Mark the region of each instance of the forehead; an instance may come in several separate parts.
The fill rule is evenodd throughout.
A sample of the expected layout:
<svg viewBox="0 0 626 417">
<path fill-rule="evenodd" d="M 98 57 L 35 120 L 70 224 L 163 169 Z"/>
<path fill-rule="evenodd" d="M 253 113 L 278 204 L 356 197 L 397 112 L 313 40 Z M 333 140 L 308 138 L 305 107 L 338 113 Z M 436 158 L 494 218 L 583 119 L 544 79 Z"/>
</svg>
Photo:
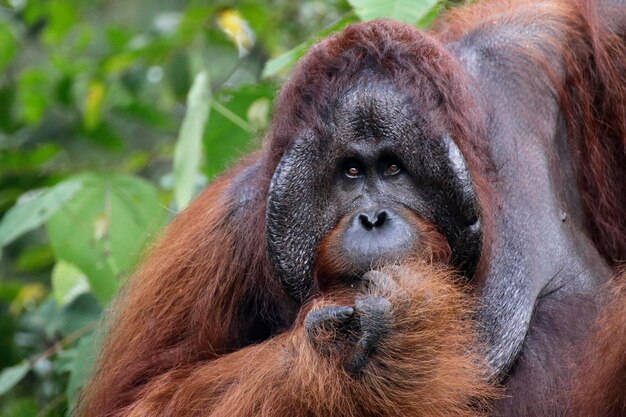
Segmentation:
<svg viewBox="0 0 626 417">
<path fill-rule="evenodd" d="M 400 91 L 397 87 L 387 83 L 377 82 L 362 82 L 356 84 L 339 96 L 332 111 L 332 125 L 331 130 L 337 144 L 359 143 L 363 142 L 380 144 L 387 143 L 392 144 L 417 128 L 419 115 L 415 110 L 408 95 Z"/>
</svg>

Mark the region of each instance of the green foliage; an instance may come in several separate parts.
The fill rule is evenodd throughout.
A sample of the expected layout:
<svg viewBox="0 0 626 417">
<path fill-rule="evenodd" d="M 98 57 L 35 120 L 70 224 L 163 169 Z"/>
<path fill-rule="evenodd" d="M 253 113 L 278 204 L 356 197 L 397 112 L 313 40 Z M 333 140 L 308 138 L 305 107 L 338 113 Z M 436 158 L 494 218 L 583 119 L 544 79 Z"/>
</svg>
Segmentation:
<svg viewBox="0 0 626 417">
<path fill-rule="evenodd" d="M 199 171 L 201 160 L 202 142 L 203 132 L 209 116 L 210 96 L 210 88 L 208 71 L 201 71 L 197 75 L 189 93 L 187 104 L 187 112 L 183 120 L 174 153 L 174 172 L 175 196 L 177 207 L 181 210 L 189 203 L 193 196 L 196 177 Z"/>
<path fill-rule="evenodd" d="M 138 260 L 146 243 L 162 227 L 166 212 L 160 204 L 156 187 L 141 178 L 117 174 L 84 174 L 79 177 L 83 185 L 82 189 L 47 222 L 47 234 L 57 259 L 67 261 L 84 271 L 95 296 L 105 305 L 114 294 L 121 280 L 130 273 Z"/>
<path fill-rule="evenodd" d="M 270 77 L 275 76 L 288 70 L 300 59 L 315 42 L 334 32 L 339 31 L 349 24 L 359 21 L 354 17 L 354 13 L 347 13 L 342 18 L 316 33 L 316 34 L 294 48 L 268 61 L 265 66 L 263 73 L 263 77 Z M 385 17 L 381 15 L 376 17 Z"/>
<path fill-rule="evenodd" d="M 59 260 L 55 265 L 52 271 L 51 282 L 53 296 L 57 305 L 62 307 L 68 305 L 78 296 L 90 290 L 86 275 L 75 266 L 63 260 Z"/>
<path fill-rule="evenodd" d="M 74 180 L 60 183 L 48 190 L 35 190 L 23 196 L 22 202 L 18 201 L 18 203 L 6 213 L 0 224 L 0 247 L 5 246 L 28 231 L 32 230 L 43 224 L 53 215 L 79 191 L 82 185 L 80 181 Z"/>
<path fill-rule="evenodd" d="M 269 3 L 258 0 L 207 2 L 173 0 L 120 2 L 88 2 L 80 0 L 25 1 L 6 0 L 0 9 L 0 240 L 0 416 L 68 416 L 90 372 L 99 344 L 102 313 L 121 284 L 135 269 L 144 252 L 177 210 L 184 208 L 205 185 L 241 155 L 256 148 L 270 121 L 273 99 L 283 78 L 314 42 L 356 21 L 388 16 L 424 26 L 432 20 L 442 6 L 434 0 L 326 0 L 295 2 L 280 0 Z"/>
<path fill-rule="evenodd" d="M 29 363 L 25 361 L 18 364 L 4 369 L 0 375 L 0 395 L 3 395 L 16 385 L 17 383 L 21 381 L 28 372 L 30 368 Z"/>
<path fill-rule="evenodd" d="M 390 18 L 412 24 L 417 24 L 421 18 L 425 16 L 437 3 L 437 0 L 349 0 L 359 18 L 364 21 L 367 21 L 379 18 Z"/>
</svg>

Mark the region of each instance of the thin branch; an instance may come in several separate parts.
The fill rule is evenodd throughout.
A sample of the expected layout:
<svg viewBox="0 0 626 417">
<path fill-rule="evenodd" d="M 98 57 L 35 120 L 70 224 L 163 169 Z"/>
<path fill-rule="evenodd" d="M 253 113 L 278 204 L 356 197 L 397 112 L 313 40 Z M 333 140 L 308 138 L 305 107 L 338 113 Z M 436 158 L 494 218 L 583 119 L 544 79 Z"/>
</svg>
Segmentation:
<svg viewBox="0 0 626 417">
<path fill-rule="evenodd" d="M 227 119 L 239 127 L 243 130 L 249 133 L 254 133 L 254 129 L 249 125 L 249 123 L 244 120 L 236 114 L 215 100 L 211 100 L 211 107 Z"/>
</svg>

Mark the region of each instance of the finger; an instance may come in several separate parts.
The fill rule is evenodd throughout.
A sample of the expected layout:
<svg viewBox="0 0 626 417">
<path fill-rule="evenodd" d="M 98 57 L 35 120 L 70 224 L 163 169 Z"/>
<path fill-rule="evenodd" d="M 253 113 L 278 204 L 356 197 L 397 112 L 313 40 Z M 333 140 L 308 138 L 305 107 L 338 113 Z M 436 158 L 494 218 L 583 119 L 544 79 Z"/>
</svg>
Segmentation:
<svg viewBox="0 0 626 417">
<path fill-rule="evenodd" d="M 356 298 L 356 307 L 360 317 L 360 325 L 362 332 L 362 336 L 359 344 L 367 351 L 371 350 L 377 343 L 389 333 L 393 321 L 392 316 L 392 307 L 391 303 L 387 298 L 381 297 L 373 297 L 367 296 Z"/>
<path fill-rule="evenodd" d="M 309 333 L 315 333 L 320 330 L 329 330 L 340 326 L 350 321 L 354 315 L 355 309 L 349 306 L 328 306 L 313 311 L 308 314 L 304 322 L 305 330 Z"/>
</svg>

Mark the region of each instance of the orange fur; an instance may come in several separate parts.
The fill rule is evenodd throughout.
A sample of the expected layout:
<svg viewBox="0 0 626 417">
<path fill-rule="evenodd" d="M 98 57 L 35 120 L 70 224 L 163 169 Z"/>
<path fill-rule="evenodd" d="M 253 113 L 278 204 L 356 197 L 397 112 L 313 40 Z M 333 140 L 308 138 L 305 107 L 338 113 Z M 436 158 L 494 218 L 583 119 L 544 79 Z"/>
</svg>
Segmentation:
<svg viewBox="0 0 626 417">
<path fill-rule="evenodd" d="M 452 134 L 466 159 L 479 196 L 485 232 L 482 255 L 475 281 L 480 285 L 490 264 L 491 220 L 499 211 L 493 201 L 492 168 L 486 147 L 487 136 L 482 113 L 468 90 L 471 80 L 441 44 L 471 32 L 542 25 L 548 29 L 540 38 L 526 39 L 519 30 L 518 48 L 511 51 L 511 60 L 543 69 L 551 80 L 557 76 L 550 67 L 553 57 L 563 57 L 568 83 L 549 86 L 559 99 L 570 133 L 570 144 L 588 222 L 588 230 L 607 259 L 617 264 L 626 255 L 625 191 L 626 85 L 623 81 L 626 66 L 623 39 L 603 28 L 592 1 L 555 0 L 538 2 L 505 0 L 488 2 L 453 12 L 427 37 L 406 26 L 389 22 L 355 26 L 315 46 L 282 90 L 271 132 L 263 148 L 209 187 L 189 208 L 177 217 L 111 309 L 108 334 L 93 378 L 82 398 L 76 415 L 86 417 L 209 415 L 213 416 L 355 415 L 464 416 L 480 414 L 481 405 L 494 391 L 484 383 L 479 359 L 466 350 L 477 343 L 472 324 L 467 318 L 467 301 L 449 282 L 451 274 L 418 264 L 396 276 L 408 296 L 389 295 L 395 300 L 395 330 L 361 380 L 350 379 L 335 363 L 315 355 L 305 339 L 301 323 L 304 313 L 325 303 L 348 302 L 356 295 L 350 292 L 330 293 L 303 309 L 281 291 L 267 258 L 264 225 L 268 186 L 278 162 L 302 125 L 316 128 L 331 95 L 359 69 L 366 52 L 378 59 L 403 88 L 422 100 L 437 100 L 451 120 L 435 120 Z M 601 381 L 623 378 L 619 370 L 593 364 L 584 368 L 594 382 L 575 391 L 580 410 L 605 410 L 624 401 L 619 392 L 603 391 Z M 613 319 L 622 326 L 626 321 L 618 304 L 604 322 L 595 356 L 623 361 L 623 350 L 612 345 Z M 335 254 L 322 252 L 320 268 L 340 269 Z M 413 84 L 414 74 L 430 77 L 420 87 Z M 441 249 L 433 229 L 426 241 Z"/>
<path fill-rule="evenodd" d="M 626 274 L 622 274 L 620 285 L 612 289 L 609 302 L 605 307 L 590 336 L 574 356 L 576 359 L 574 363 L 576 370 L 571 394 L 573 398 L 572 403 L 568 416 L 575 417 L 595 416 L 600 417 L 618 417 L 626 415 Z"/>
<path fill-rule="evenodd" d="M 484 367 L 479 358 L 466 349 L 477 342 L 476 334 L 469 317 L 468 299 L 454 283 L 456 277 L 444 270 L 418 264 L 386 271 L 399 283 L 401 291 L 373 287 L 366 292 L 371 295 L 388 297 L 393 305 L 394 324 L 390 334 L 377 349 L 363 375 L 354 378 L 343 370 L 340 364 L 342 355 L 327 358 L 318 354 L 307 341 L 301 326 L 259 345 L 254 345 L 205 363 L 174 369 L 149 382 L 139 393 L 140 400 L 123 410 L 122 414 L 130 417 L 157 416 L 335 416 L 339 417 L 374 416 L 436 416 L 473 417 L 480 416 L 494 391 L 485 381 Z M 343 290 L 314 301 L 302 309 L 300 323 L 307 312 L 325 305 L 354 304 L 355 291 Z"/>
</svg>

